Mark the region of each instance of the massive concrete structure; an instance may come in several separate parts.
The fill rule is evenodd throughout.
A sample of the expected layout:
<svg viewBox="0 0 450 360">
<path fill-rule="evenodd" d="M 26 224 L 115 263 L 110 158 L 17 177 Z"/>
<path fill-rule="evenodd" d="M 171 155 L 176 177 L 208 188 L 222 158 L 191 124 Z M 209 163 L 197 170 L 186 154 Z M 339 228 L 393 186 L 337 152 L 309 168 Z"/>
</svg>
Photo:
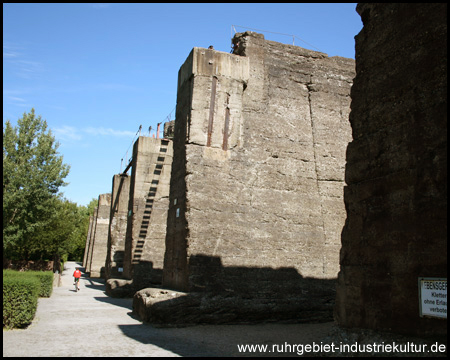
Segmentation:
<svg viewBox="0 0 450 360">
<path fill-rule="evenodd" d="M 337 322 L 344 327 L 383 330 L 412 335 L 447 335 L 446 307 L 447 243 L 447 4 L 359 4 L 357 9 L 365 26 L 356 37 L 356 76 L 353 87 L 350 120 L 353 132 L 353 141 L 348 145 L 347 155 L 345 199 L 347 218 L 343 231 L 336 313 Z M 423 277 L 445 279 L 430 297 L 435 312 L 421 317 L 419 296 L 422 290 L 418 279 Z"/>
<path fill-rule="evenodd" d="M 111 199 L 111 193 L 99 195 L 98 202 L 98 207 L 96 210 L 93 227 L 91 233 L 89 251 L 87 262 L 86 272 L 89 272 L 91 278 L 105 277 L 105 261 L 107 253 L 108 234 L 110 217 Z"/>
<path fill-rule="evenodd" d="M 98 207 L 95 207 L 93 214 L 90 218 L 89 230 L 88 232 L 87 239 L 88 245 L 85 249 L 85 254 L 86 262 L 84 263 L 85 271 L 86 273 L 90 273 L 91 265 L 92 253 L 95 235 L 96 219 L 97 217 Z"/>
<path fill-rule="evenodd" d="M 200 255 L 220 258 L 223 266 L 270 267 L 289 267 L 295 269 L 301 276 L 328 279 L 336 277 L 339 265 L 340 232 L 344 221 L 343 191 L 345 150 L 351 135 L 348 120 L 351 86 L 354 73 L 354 63 L 352 59 L 329 57 L 325 54 L 265 40 L 262 35 L 248 32 L 236 35 L 234 39 L 236 46 L 233 54 L 197 48 L 192 51 L 179 73 L 178 97 L 174 144 L 174 160 L 172 176 L 164 277 L 164 284 L 182 290 L 192 290 L 210 285 L 203 275 L 211 271 L 209 265 L 193 264 L 191 258 Z M 227 279 L 217 276 L 209 280 L 221 287 L 232 289 L 243 279 Z M 259 291 L 265 286 L 260 282 Z"/>
<path fill-rule="evenodd" d="M 130 185 L 130 177 L 125 174 L 118 174 L 113 176 L 112 187 L 110 219 L 110 223 L 108 237 L 106 263 L 105 262 L 106 271 L 105 275 L 106 279 L 113 278 L 121 278 L 123 273 L 124 261 L 125 243 L 127 224 L 127 220 Z"/>
<path fill-rule="evenodd" d="M 95 215 L 91 215 L 89 219 L 89 224 L 84 253 L 83 261 L 82 265 L 85 269 L 87 272 L 87 266 L 88 262 L 90 265 L 90 250 L 91 242 L 92 232 L 94 225 L 94 216 Z M 95 208 L 94 214 L 95 214 L 96 210 Z"/>
<path fill-rule="evenodd" d="M 140 288 L 161 283 L 165 244 L 167 213 L 169 201 L 169 191 L 171 168 L 173 153 L 171 140 L 139 136 L 133 147 L 132 168 L 129 187 L 126 234 L 124 251 L 123 278 L 132 280 L 135 287 Z"/>
<path fill-rule="evenodd" d="M 354 60 L 328 56 L 322 53 L 265 40 L 261 34 L 246 32 L 234 36 L 234 53 L 230 54 L 208 49 L 194 48 L 179 72 L 172 172 L 163 279 L 163 286 L 181 291 L 219 293 L 246 300 L 229 303 L 235 314 L 239 313 L 243 319 L 256 311 L 261 318 L 279 317 L 310 318 L 320 313 L 331 316 L 335 282 L 339 267 L 340 234 L 345 218 L 343 197 L 345 150 L 351 135 L 348 119 L 351 87 L 354 71 Z M 222 310 L 222 320 L 227 319 Z"/>
</svg>

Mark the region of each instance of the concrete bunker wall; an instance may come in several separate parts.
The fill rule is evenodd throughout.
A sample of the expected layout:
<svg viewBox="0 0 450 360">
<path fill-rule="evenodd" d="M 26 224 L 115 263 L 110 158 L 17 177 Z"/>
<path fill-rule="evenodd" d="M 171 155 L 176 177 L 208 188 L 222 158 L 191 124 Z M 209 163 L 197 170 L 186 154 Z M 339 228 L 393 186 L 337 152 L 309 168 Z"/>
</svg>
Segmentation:
<svg viewBox="0 0 450 360">
<path fill-rule="evenodd" d="M 447 335 L 447 319 L 420 317 L 418 278 L 422 277 L 447 278 L 447 4 L 358 4 L 357 9 L 365 26 L 356 37 L 356 75 L 353 87 L 350 120 L 353 132 L 353 141 L 348 145 L 347 155 L 345 199 L 347 218 L 342 234 L 341 267 L 337 291 L 336 318 L 342 327 L 384 330 L 413 335 Z"/>
<path fill-rule="evenodd" d="M 123 277 L 127 279 L 132 279 L 135 286 L 140 288 L 154 284 L 161 284 L 164 257 L 169 189 L 173 153 L 171 140 L 163 139 L 158 139 L 140 136 L 134 144 L 127 217 L 126 237 L 124 250 Z"/>
<path fill-rule="evenodd" d="M 110 224 L 108 236 L 106 263 L 106 273 L 105 275 L 106 279 L 113 278 L 121 278 L 123 273 L 124 259 L 127 219 L 129 198 L 130 186 L 130 177 L 125 174 L 118 174 L 113 176 L 112 185 L 111 207 L 110 214 Z"/>
<path fill-rule="evenodd" d="M 195 47 L 179 71 L 177 107 L 174 140 L 174 160 L 172 170 L 164 268 L 163 285 L 183 291 L 224 291 L 229 293 L 269 294 L 273 298 L 287 292 L 293 297 L 301 295 L 302 283 L 299 278 L 322 279 L 332 294 L 335 283 L 328 280 L 337 277 L 339 266 L 340 233 L 346 216 L 343 200 L 345 149 L 351 136 L 348 118 L 351 86 L 354 73 L 354 60 L 342 58 L 330 58 L 325 54 L 265 40 L 261 34 L 244 33 L 235 35 L 235 54 L 230 54 Z M 266 278 L 267 268 L 293 270 L 284 272 L 283 281 L 275 287 L 273 279 Z M 243 277 L 243 269 L 249 269 L 249 276 Z M 226 271 L 233 268 L 241 271 Z"/>
<path fill-rule="evenodd" d="M 94 278 L 105 277 L 105 261 L 107 253 L 107 249 L 111 202 L 111 194 L 99 194 L 98 203 L 98 207 L 96 211 L 95 224 L 95 228 L 93 232 L 93 238 L 91 241 L 90 257 L 86 271 L 90 273 L 90 277 Z"/>
<path fill-rule="evenodd" d="M 87 268 L 87 264 L 90 263 L 90 251 L 92 234 L 94 223 L 94 215 L 89 216 L 89 224 L 87 236 L 86 241 L 84 254 L 82 266 L 85 268 L 86 272 L 88 271 Z"/>
</svg>

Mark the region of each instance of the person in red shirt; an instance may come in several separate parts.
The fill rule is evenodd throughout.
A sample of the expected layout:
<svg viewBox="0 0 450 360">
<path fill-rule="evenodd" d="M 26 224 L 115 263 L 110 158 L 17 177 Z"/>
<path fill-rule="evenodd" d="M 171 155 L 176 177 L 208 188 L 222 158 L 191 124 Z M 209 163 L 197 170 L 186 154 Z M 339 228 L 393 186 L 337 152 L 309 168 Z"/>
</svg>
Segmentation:
<svg viewBox="0 0 450 360">
<path fill-rule="evenodd" d="M 77 289 L 80 290 L 79 283 L 79 282 L 81 275 L 81 270 L 80 272 L 79 268 L 76 268 L 76 269 L 73 274 L 74 278 L 74 281 L 77 285 Z"/>
</svg>

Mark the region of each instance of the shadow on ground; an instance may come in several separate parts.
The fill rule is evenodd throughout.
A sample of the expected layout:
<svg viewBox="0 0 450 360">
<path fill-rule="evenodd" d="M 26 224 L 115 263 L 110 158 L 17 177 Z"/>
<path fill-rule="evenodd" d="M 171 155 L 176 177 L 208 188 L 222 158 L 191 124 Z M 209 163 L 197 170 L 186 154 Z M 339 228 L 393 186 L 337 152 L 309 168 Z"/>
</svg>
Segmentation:
<svg viewBox="0 0 450 360">
<path fill-rule="evenodd" d="M 222 350 L 218 349 L 215 343 L 211 344 L 206 342 L 202 337 L 202 334 L 196 335 L 196 328 L 168 329 L 156 328 L 146 323 L 141 325 L 118 325 L 120 329 L 125 335 L 138 341 L 144 344 L 151 344 L 172 352 L 181 356 L 209 356 L 213 357 L 224 356 L 230 356 L 234 354 L 231 348 L 236 344 L 230 344 L 230 351 Z M 220 337 L 220 333 L 215 335 Z"/>
</svg>

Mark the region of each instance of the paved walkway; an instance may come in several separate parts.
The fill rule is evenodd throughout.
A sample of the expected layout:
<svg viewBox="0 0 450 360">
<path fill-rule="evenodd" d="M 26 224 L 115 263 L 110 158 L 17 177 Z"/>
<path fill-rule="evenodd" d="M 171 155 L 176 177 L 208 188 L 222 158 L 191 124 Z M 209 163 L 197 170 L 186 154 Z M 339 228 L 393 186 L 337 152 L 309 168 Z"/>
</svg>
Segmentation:
<svg viewBox="0 0 450 360">
<path fill-rule="evenodd" d="M 270 345 L 268 350 L 272 350 L 272 344 L 304 344 L 319 340 L 331 329 L 332 323 L 318 324 L 292 324 L 236 325 L 198 326 L 183 328 L 157 328 L 139 321 L 131 316 L 132 306 L 132 299 L 116 299 L 108 297 L 105 293 L 105 285 L 103 279 L 93 279 L 83 276 L 81 280 L 81 291 L 75 292 L 72 275 L 76 266 L 82 266 L 78 263 L 67 261 L 62 277 L 62 286 L 54 288 L 51 298 L 39 298 L 35 319 L 27 329 L 3 330 L 3 356 L 29 356 L 38 357 L 59 356 L 63 357 L 74 356 L 112 356 L 116 357 L 143 356 L 161 357 L 182 356 L 262 356 L 269 355 L 299 356 L 295 353 L 239 353 L 237 345 L 244 344 Z"/>
</svg>

